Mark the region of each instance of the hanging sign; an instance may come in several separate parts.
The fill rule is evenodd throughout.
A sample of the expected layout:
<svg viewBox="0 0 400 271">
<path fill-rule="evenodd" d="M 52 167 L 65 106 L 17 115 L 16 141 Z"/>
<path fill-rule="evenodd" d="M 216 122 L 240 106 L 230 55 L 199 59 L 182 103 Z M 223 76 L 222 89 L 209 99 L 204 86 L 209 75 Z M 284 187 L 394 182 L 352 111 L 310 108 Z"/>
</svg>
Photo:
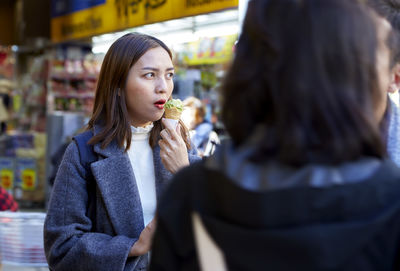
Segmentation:
<svg viewBox="0 0 400 271">
<path fill-rule="evenodd" d="M 53 42 L 59 42 L 74 39 L 89 37 L 95 35 L 123 30 L 137 26 L 190 16 L 214 12 L 230 8 L 234 8 L 238 6 L 238 0 L 52 0 L 51 38 Z"/>
<path fill-rule="evenodd" d="M 208 37 L 204 37 L 197 41 L 185 44 L 185 48 L 183 54 L 183 62 L 188 65 L 194 65 L 213 64 L 224 63 L 228 62 L 232 59 L 233 55 L 233 50 L 234 44 L 237 39 L 237 35 L 228 35 L 230 36 Z"/>
</svg>

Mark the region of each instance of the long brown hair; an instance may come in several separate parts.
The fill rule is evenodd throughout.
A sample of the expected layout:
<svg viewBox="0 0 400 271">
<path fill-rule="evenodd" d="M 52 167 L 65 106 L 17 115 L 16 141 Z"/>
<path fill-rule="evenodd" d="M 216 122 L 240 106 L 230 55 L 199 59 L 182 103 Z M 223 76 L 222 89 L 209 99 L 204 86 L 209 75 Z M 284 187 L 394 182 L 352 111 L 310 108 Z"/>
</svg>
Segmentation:
<svg viewBox="0 0 400 271">
<path fill-rule="evenodd" d="M 130 122 L 126 104 L 125 87 L 129 71 L 134 64 L 150 49 L 161 47 L 166 50 L 172 60 L 172 54 L 169 48 L 163 42 L 156 38 L 148 35 L 136 33 L 130 33 L 121 37 L 114 42 L 106 54 L 103 61 L 97 85 L 93 111 L 92 116 L 88 124 L 88 129 L 92 129 L 96 125 L 100 125 L 102 128 L 101 132 L 91 138 L 88 144 L 94 144 L 101 143 L 101 148 L 105 148 L 114 140 L 117 142 L 118 146 L 122 148 L 126 142 L 125 151 L 130 148 L 132 135 Z M 156 120 L 150 134 L 149 143 L 152 148 L 156 147 L 162 128 L 161 120 Z M 190 142 L 188 130 L 181 120 L 180 122 L 182 136 L 188 149 L 190 148 Z"/>
</svg>

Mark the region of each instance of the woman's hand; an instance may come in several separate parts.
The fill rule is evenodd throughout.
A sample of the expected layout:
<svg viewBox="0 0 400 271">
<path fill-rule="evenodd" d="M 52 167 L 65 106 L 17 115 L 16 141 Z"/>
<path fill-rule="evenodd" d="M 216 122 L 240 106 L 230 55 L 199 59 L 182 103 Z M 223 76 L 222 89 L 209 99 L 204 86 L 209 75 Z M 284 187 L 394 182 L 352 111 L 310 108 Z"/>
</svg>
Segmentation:
<svg viewBox="0 0 400 271">
<path fill-rule="evenodd" d="M 151 245 L 152 245 L 152 241 L 154 234 L 156 226 L 156 216 L 143 230 L 140 235 L 138 241 L 132 246 L 129 254 L 128 257 L 136 256 L 140 256 L 145 254 L 150 251 Z"/>
<path fill-rule="evenodd" d="M 180 125 L 178 124 L 175 129 L 169 121 L 166 121 L 163 117 L 162 122 L 165 128 L 160 133 L 162 139 L 158 141 L 160 148 L 160 154 L 161 160 L 165 168 L 173 174 L 182 168 L 189 165 L 189 161 L 187 149 L 186 145 L 181 135 L 180 130 Z"/>
</svg>

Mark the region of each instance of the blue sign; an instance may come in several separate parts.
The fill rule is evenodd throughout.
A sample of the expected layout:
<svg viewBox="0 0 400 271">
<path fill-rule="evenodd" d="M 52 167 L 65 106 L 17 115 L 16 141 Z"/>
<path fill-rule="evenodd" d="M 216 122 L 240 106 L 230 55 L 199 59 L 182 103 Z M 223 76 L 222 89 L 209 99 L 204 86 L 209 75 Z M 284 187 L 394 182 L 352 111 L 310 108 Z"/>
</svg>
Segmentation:
<svg viewBox="0 0 400 271">
<path fill-rule="evenodd" d="M 94 7 L 95 6 L 103 4 L 107 1 L 105 0 L 51 0 L 51 14 L 52 18 L 61 16 L 73 13 L 82 10 Z"/>
</svg>

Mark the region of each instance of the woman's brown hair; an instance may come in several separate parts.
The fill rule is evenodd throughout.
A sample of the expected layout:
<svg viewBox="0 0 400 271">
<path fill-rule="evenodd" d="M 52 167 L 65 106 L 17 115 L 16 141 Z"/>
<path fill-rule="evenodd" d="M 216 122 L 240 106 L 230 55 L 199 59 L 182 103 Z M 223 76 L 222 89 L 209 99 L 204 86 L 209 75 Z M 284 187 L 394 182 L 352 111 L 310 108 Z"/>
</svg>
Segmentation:
<svg viewBox="0 0 400 271">
<path fill-rule="evenodd" d="M 126 105 L 125 88 L 128 75 L 131 68 L 148 50 L 158 47 L 164 48 L 172 59 L 172 54 L 168 47 L 161 41 L 154 37 L 148 35 L 136 33 L 130 33 L 121 37 L 113 43 L 104 58 L 101 69 L 97 85 L 93 111 L 92 116 L 88 124 L 88 129 L 93 129 L 95 125 L 100 125 L 102 129 L 101 132 L 93 136 L 88 144 L 94 144 L 101 143 L 101 148 L 106 148 L 114 139 L 121 149 L 125 144 L 125 152 L 130 148 L 132 135 L 130 121 Z M 162 127 L 161 120 L 156 120 L 150 134 L 149 143 L 152 148 L 156 147 Z M 179 121 L 181 129 L 181 133 L 188 149 L 190 148 L 190 141 L 188 131 L 182 121 Z"/>
<path fill-rule="evenodd" d="M 365 5 L 352 0 L 305 0 L 301 1 L 289 0 L 253 0 L 249 2 L 242 33 L 238 42 L 233 63 L 225 79 L 222 91 L 224 100 L 222 114 L 224 123 L 236 146 L 244 144 L 255 129 L 261 124 L 264 128 L 264 135 L 254 159 L 260 161 L 273 160 L 290 165 L 299 166 L 309 163 L 335 164 L 357 159 L 363 156 L 384 157 L 386 153 L 373 112 L 373 102 L 382 100 L 377 82 L 376 57 L 378 47 L 376 24 L 371 12 Z"/>
</svg>

